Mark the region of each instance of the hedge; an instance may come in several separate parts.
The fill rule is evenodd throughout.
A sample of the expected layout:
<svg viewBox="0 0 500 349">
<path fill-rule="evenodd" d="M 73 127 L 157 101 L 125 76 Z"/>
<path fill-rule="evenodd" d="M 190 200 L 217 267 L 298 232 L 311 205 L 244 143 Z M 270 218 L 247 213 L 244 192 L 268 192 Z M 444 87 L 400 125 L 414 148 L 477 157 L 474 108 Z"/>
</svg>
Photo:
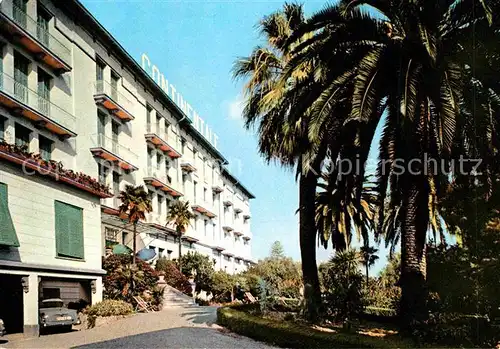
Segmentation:
<svg viewBox="0 0 500 349">
<path fill-rule="evenodd" d="M 318 331 L 308 326 L 286 321 L 277 322 L 248 314 L 237 307 L 222 307 L 217 310 L 217 319 L 219 324 L 226 327 L 236 333 L 261 341 L 282 347 L 291 348 L 404 348 L 415 347 L 414 343 L 397 338 L 377 337 L 371 337 L 353 333 L 331 333 Z"/>
</svg>

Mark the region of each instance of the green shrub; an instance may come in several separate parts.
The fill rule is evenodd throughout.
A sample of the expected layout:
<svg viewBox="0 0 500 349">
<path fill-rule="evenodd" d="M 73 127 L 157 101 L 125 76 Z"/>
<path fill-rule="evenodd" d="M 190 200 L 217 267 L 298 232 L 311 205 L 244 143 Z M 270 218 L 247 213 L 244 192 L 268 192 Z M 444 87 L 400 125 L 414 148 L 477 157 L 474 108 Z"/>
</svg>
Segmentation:
<svg viewBox="0 0 500 349">
<path fill-rule="evenodd" d="M 136 259 L 136 266 L 130 265 L 130 257 L 125 255 L 111 255 L 103 259 L 103 268 L 107 273 L 103 279 L 104 289 L 104 294 L 105 298 L 128 301 L 129 303 L 133 302 L 133 296 L 138 295 L 142 295 L 144 291 L 151 291 L 157 285 L 158 277 L 156 271 L 147 263 L 141 260 Z M 130 281 L 133 280 L 133 288 Z"/>
<path fill-rule="evenodd" d="M 208 291 L 211 287 L 212 275 L 214 271 L 214 260 L 210 256 L 206 256 L 198 252 L 189 252 L 181 256 L 182 268 L 182 273 L 188 277 L 191 276 L 192 272 L 195 271 L 194 280 L 196 284 L 196 292 L 200 292 L 203 290 Z"/>
<path fill-rule="evenodd" d="M 108 299 L 98 303 L 90 307 L 86 310 L 87 315 L 92 316 L 106 317 L 111 316 L 127 315 L 133 313 L 133 309 L 132 305 L 124 301 L 118 300 L 112 300 Z"/>
<path fill-rule="evenodd" d="M 430 315 L 428 320 L 415 328 L 413 334 L 417 340 L 428 343 L 445 345 L 462 346 L 470 347 L 475 346 L 490 347 L 494 347 L 500 339 L 500 335 L 492 325 L 488 318 L 481 316 L 457 314 L 458 313 L 435 313 Z"/>
<path fill-rule="evenodd" d="M 413 347 L 415 344 L 392 338 L 378 338 L 354 334 L 321 332 L 310 327 L 292 322 L 284 321 L 277 322 L 272 320 L 251 315 L 243 312 L 239 306 L 232 307 L 222 307 L 217 310 L 217 319 L 219 324 L 226 327 L 239 334 L 282 347 L 291 348 L 376 348 Z"/>
<path fill-rule="evenodd" d="M 91 328 L 95 327 L 95 321 L 97 317 L 101 317 L 120 316 L 132 314 L 134 310 L 131 304 L 121 300 L 113 300 L 109 299 L 95 304 L 85 309 L 85 313 L 87 314 L 88 323 L 88 327 Z"/>
<path fill-rule="evenodd" d="M 233 288 L 235 285 L 235 280 L 233 276 L 223 271 L 217 271 L 212 274 L 211 288 L 210 292 L 213 296 L 213 300 L 221 303 L 230 302 L 232 297 Z"/>
<path fill-rule="evenodd" d="M 168 260 L 163 257 L 158 260 L 156 265 L 156 269 L 158 272 L 162 271 L 165 275 L 164 279 L 167 284 L 182 292 L 187 295 L 192 296 L 192 288 L 190 283 L 187 277 L 180 272 L 175 262 Z"/>
</svg>

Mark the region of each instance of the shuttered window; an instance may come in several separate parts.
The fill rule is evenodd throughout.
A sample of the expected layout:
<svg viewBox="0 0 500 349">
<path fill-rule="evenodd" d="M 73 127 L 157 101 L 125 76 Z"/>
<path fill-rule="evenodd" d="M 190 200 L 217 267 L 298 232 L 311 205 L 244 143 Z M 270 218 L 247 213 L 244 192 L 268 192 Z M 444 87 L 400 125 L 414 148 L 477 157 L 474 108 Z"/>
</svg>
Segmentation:
<svg viewBox="0 0 500 349">
<path fill-rule="evenodd" d="M 0 245 L 7 246 L 16 247 L 20 246 L 10 213 L 8 205 L 8 194 L 7 185 L 3 183 L 0 183 Z"/>
<path fill-rule="evenodd" d="M 57 201 L 55 201 L 55 219 L 56 241 L 56 251 L 58 256 L 84 259 L 83 227 L 83 209 Z"/>
</svg>

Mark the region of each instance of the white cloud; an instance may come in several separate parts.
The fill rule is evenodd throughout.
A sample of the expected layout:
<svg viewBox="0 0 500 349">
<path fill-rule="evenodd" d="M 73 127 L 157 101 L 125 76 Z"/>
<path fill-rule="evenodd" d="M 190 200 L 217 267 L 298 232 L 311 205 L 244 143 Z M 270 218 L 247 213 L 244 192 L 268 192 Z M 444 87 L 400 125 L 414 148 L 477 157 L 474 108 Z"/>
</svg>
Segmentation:
<svg viewBox="0 0 500 349">
<path fill-rule="evenodd" d="M 242 120 L 242 116 L 244 107 L 243 98 L 240 94 L 236 98 L 228 103 L 227 111 L 228 119 L 235 120 Z"/>
</svg>

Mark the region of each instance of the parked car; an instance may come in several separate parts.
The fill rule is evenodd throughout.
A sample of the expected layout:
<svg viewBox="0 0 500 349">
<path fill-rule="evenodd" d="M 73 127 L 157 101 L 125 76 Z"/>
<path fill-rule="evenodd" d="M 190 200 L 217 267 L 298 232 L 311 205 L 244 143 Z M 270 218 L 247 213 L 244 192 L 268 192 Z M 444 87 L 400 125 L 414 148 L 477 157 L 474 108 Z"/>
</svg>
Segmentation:
<svg viewBox="0 0 500 349">
<path fill-rule="evenodd" d="M 5 327 L 4 323 L 2 319 L 0 319 L 0 337 L 4 336 L 6 333 Z"/>
<path fill-rule="evenodd" d="M 50 299 L 42 300 L 39 311 L 40 323 L 41 329 L 45 329 L 49 328 L 58 327 L 63 328 L 69 331 L 73 325 L 79 324 L 79 321 L 76 310 L 70 309 L 64 306 L 64 304 L 62 300 L 58 298 L 54 298 Z"/>
</svg>

